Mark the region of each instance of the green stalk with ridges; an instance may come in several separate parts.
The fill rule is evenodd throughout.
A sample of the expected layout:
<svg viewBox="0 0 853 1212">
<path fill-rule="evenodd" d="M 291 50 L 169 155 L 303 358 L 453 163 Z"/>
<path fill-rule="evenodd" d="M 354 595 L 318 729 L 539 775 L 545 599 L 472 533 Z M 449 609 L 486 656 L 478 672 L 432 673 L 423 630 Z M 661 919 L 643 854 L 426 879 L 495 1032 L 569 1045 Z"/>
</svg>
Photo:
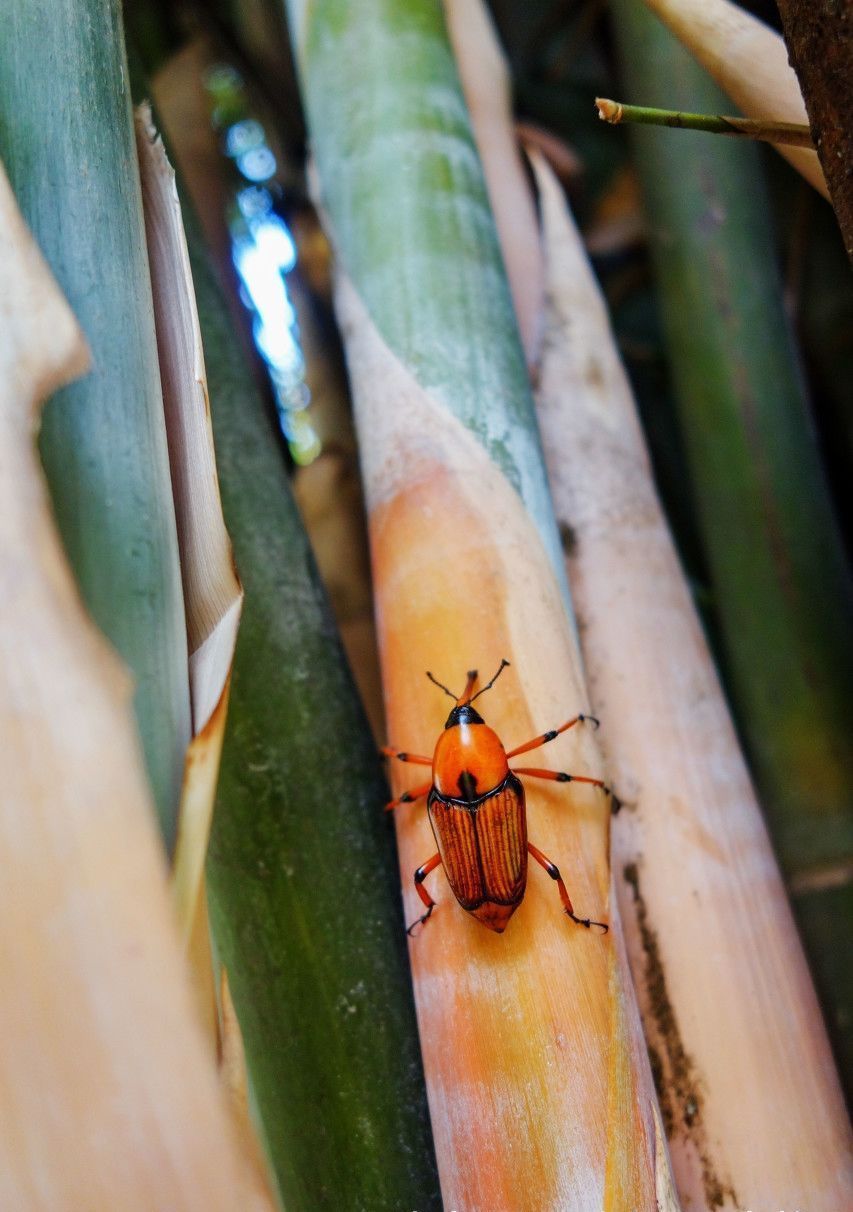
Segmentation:
<svg viewBox="0 0 853 1212">
<path fill-rule="evenodd" d="M 59 528 L 88 610 L 129 667 L 136 684 L 134 702 L 147 768 L 167 845 L 173 843 L 190 717 L 186 633 L 175 523 L 119 0 L 12 0 L 4 6 L 0 61 L 0 150 L 22 211 L 80 323 L 92 353 L 91 373 L 55 395 L 44 412 L 40 446 Z"/>
<path fill-rule="evenodd" d="M 292 36 L 325 209 L 333 227 L 336 253 L 388 345 L 421 383 L 474 433 L 522 497 L 539 530 L 561 586 L 565 586 L 562 556 L 550 501 L 524 357 L 481 168 L 446 31 L 442 5 L 434 0 L 292 0 L 289 6 Z"/>
</svg>

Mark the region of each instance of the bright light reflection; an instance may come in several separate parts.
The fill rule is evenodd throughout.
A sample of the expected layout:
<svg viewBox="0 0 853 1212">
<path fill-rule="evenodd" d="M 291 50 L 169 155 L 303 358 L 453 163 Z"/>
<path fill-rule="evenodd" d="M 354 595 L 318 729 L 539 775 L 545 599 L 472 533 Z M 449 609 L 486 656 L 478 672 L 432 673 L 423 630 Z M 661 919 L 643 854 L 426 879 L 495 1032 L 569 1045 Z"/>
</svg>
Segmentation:
<svg viewBox="0 0 853 1212">
<path fill-rule="evenodd" d="M 260 182 L 272 178 L 276 170 L 276 160 L 270 149 L 264 146 L 253 149 L 238 157 L 236 163 L 243 176 L 252 181 Z"/>
<path fill-rule="evenodd" d="M 262 186 L 248 186 L 237 193 L 237 204 L 244 217 L 248 222 L 271 214 L 273 203 L 273 199 L 269 190 Z"/>
<path fill-rule="evenodd" d="M 224 142 L 226 152 L 248 184 L 235 194 L 239 216 L 232 225 L 232 256 L 241 284 L 241 299 L 254 314 L 253 333 L 256 344 L 268 366 L 281 423 L 295 461 L 305 466 L 320 454 L 321 443 L 305 411 L 310 402 L 295 313 L 289 298 L 284 275 L 295 267 L 297 252 L 286 223 L 275 213 L 273 192 L 279 187 L 272 181 L 277 170 L 276 157 L 267 144 L 263 126 L 253 118 L 241 118 L 227 127 Z M 208 73 L 208 86 L 217 98 L 216 112 L 223 114 L 244 107 L 241 99 L 242 81 L 230 67 Z"/>
<path fill-rule="evenodd" d="M 256 148 L 263 147 L 266 141 L 264 129 L 257 120 L 248 119 L 234 124 L 228 129 L 225 140 L 225 150 L 228 157 L 236 158 Z"/>
</svg>

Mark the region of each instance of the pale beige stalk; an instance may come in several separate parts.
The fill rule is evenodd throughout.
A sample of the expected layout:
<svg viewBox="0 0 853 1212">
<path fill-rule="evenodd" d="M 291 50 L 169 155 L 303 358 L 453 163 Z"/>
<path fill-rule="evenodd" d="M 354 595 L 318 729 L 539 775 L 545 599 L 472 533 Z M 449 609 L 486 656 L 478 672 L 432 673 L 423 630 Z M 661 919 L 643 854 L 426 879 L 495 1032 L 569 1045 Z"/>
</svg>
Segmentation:
<svg viewBox="0 0 853 1212">
<path fill-rule="evenodd" d="M 35 449 L 39 400 L 85 368 L 85 350 L 74 321 L 20 218 L 5 176 L 0 172 L 0 742 L 4 774 L 0 798 L 0 953 L 3 957 L 3 994 L 0 1005 L 0 1207 L 18 1212 L 137 1212 L 260 1208 L 199 1029 L 174 930 L 164 861 L 131 713 L 129 678 L 84 612 L 58 539 Z"/>
<path fill-rule="evenodd" d="M 174 174 L 152 123 L 150 108 L 144 104 L 136 112 L 136 132 L 160 367 L 187 623 L 193 735 L 186 757 L 173 875 L 178 920 L 185 940 L 189 941 L 196 917 L 213 808 L 227 707 L 228 687 L 243 597 L 222 512 L 215 458 L 202 345 L 188 254 Z"/>
<path fill-rule="evenodd" d="M 787 1209 L 830 1212 L 853 1205 L 850 1130 L 819 1009 L 780 877 L 708 648 L 659 503 L 632 395 L 613 340 L 604 303 L 558 185 L 542 158 L 534 158 L 546 250 L 546 332 L 538 410 L 557 517 L 572 539 L 568 567 L 594 709 L 602 718 L 601 740 L 618 794 L 627 802 L 612 828 L 614 873 L 650 1048 L 655 1056 L 678 1188 L 686 1208 Z"/>
<path fill-rule="evenodd" d="M 476 116 L 476 136 L 508 276 L 515 285 L 513 299 L 526 359 L 530 368 L 536 364 L 540 337 L 542 281 L 541 264 L 536 239 L 536 219 L 531 193 L 524 176 L 518 144 L 513 132 L 511 88 L 508 75 L 502 68 L 502 59 L 490 16 L 481 0 L 443 0 L 448 28 L 459 67 L 464 96 L 471 114 Z"/>
<path fill-rule="evenodd" d="M 774 122 L 808 124 L 808 118 L 796 75 L 789 61 L 783 38 L 758 19 L 727 0 L 645 0 L 646 6 L 661 19 L 705 68 L 747 117 Z M 817 153 L 807 148 L 773 145 L 827 200 L 829 193 Z M 633 102 L 642 103 L 644 98 L 629 98 Z"/>
</svg>

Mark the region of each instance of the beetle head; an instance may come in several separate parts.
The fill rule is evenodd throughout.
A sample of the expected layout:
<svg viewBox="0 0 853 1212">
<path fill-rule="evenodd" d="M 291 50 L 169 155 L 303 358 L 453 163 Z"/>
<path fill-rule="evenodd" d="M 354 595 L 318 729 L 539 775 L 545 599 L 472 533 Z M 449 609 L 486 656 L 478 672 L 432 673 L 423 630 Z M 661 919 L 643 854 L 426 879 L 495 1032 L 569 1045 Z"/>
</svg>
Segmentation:
<svg viewBox="0 0 853 1212">
<path fill-rule="evenodd" d="M 463 724 L 483 724 L 484 722 L 482 718 L 476 710 L 468 703 L 464 704 L 458 705 L 453 708 L 449 715 L 445 725 L 445 730 Z"/>
</svg>

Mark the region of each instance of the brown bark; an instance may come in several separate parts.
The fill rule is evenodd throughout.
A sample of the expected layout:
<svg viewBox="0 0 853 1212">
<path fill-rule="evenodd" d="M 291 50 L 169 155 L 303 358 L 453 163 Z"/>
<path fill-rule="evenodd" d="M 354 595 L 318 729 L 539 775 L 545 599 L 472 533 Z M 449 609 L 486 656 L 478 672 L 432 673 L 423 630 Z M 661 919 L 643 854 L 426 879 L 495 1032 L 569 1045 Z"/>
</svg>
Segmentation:
<svg viewBox="0 0 853 1212">
<path fill-rule="evenodd" d="M 815 145 L 823 168 L 848 255 L 853 261 L 853 122 L 849 119 L 853 108 L 853 12 L 849 0 L 777 0 L 790 60 L 799 80 Z"/>
</svg>

